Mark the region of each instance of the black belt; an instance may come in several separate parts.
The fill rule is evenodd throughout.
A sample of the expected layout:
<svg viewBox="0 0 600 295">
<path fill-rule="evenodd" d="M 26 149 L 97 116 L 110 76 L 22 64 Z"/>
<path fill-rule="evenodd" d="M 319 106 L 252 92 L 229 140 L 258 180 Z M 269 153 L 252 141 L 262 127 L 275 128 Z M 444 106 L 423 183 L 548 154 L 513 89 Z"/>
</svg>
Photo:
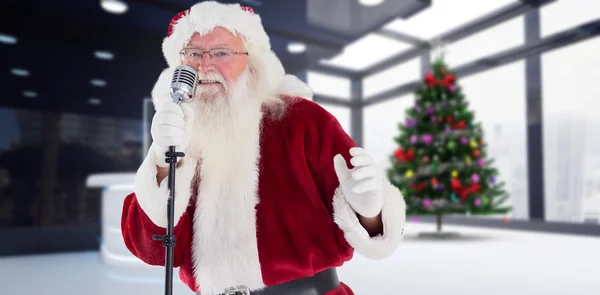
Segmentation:
<svg viewBox="0 0 600 295">
<path fill-rule="evenodd" d="M 276 285 L 270 286 L 260 290 L 252 291 L 242 287 L 228 291 L 218 295 L 321 295 L 333 290 L 338 287 L 340 283 L 337 274 L 336 268 L 330 268 L 311 277 L 306 277 Z"/>
</svg>

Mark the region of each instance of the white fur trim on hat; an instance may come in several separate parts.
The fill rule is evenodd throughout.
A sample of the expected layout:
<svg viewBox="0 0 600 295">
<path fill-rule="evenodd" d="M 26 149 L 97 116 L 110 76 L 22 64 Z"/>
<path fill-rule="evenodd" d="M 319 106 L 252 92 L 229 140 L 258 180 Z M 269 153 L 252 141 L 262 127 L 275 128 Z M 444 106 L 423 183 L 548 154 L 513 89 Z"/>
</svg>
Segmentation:
<svg viewBox="0 0 600 295">
<path fill-rule="evenodd" d="M 270 40 L 263 27 L 260 16 L 243 8 L 238 4 L 223 4 L 212 1 L 206 1 L 194 5 L 172 24 L 172 29 L 170 35 L 163 40 L 162 46 L 162 50 L 169 67 L 174 67 L 180 65 L 181 61 L 180 52 L 187 44 L 194 33 L 206 34 L 217 27 L 222 27 L 237 35 L 242 35 L 246 42 L 252 43 L 257 46 L 270 50 Z"/>
</svg>

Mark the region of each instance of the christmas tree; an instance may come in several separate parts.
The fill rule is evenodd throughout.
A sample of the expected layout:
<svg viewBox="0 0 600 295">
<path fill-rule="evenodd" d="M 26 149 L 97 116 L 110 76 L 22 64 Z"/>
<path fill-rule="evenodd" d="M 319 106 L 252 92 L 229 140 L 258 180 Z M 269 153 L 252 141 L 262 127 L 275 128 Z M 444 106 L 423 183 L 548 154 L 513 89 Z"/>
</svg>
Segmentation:
<svg viewBox="0 0 600 295">
<path fill-rule="evenodd" d="M 431 71 L 425 75 L 423 84 L 415 91 L 415 104 L 406 111 L 406 121 L 399 126 L 400 134 L 395 140 L 398 147 L 390 159 L 392 164 L 387 174 L 391 182 L 402 191 L 406 202 L 408 215 L 438 215 L 438 232 L 441 228 L 441 216 L 445 214 L 496 214 L 509 212 L 511 207 L 500 207 L 509 196 L 503 189 L 504 183 L 497 181 L 498 171 L 492 167 L 493 160 L 487 157 L 484 136 L 481 124 L 474 124 L 474 113 L 468 109 L 469 105 L 457 83 L 456 75 L 447 68 L 442 56 L 433 62 Z"/>
</svg>

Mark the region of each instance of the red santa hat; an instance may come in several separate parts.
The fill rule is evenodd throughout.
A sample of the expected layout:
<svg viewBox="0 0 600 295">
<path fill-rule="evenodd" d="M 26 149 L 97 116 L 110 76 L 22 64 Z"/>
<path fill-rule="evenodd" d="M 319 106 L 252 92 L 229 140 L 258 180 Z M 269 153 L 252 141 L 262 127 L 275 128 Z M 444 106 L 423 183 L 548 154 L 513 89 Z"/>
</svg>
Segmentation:
<svg viewBox="0 0 600 295">
<path fill-rule="evenodd" d="M 194 33 L 206 34 L 216 27 L 221 27 L 227 29 L 233 34 L 243 36 L 245 42 L 250 43 L 251 45 L 260 47 L 265 50 L 271 50 L 269 37 L 264 30 L 260 16 L 254 13 L 253 9 L 249 7 L 244 7 L 237 4 L 223 4 L 212 1 L 208 1 L 195 4 L 190 8 L 177 14 L 170 22 L 167 35 L 162 44 L 163 53 L 170 67 L 176 66 L 180 64 L 181 60 L 180 52 L 189 41 Z"/>
<path fill-rule="evenodd" d="M 162 79 L 166 83 L 170 83 L 173 70 L 182 63 L 180 52 L 188 43 L 194 33 L 206 34 L 216 27 L 222 27 L 234 34 L 242 37 L 249 55 L 250 62 L 254 68 L 254 74 L 258 74 L 265 82 L 264 89 L 265 95 L 278 95 L 299 96 L 310 99 L 312 98 L 312 93 L 306 84 L 291 75 L 286 75 L 283 66 L 271 48 L 269 37 L 265 31 L 260 17 L 252 8 L 241 6 L 237 4 L 226 4 L 213 1 L 205 1 L 196 4 L 173 17 L 169 25 L 167 35 L 162 42 L 162 51 L 169 67 L 161 75 L 156 84 L 160 84 Z M 167 87 L 161 87 L 157 90 L 155 85 L 155 91 L 164 92 Z M 157 105 L 157 97 L 153 94 L 155 105 Z"/>
</svg>

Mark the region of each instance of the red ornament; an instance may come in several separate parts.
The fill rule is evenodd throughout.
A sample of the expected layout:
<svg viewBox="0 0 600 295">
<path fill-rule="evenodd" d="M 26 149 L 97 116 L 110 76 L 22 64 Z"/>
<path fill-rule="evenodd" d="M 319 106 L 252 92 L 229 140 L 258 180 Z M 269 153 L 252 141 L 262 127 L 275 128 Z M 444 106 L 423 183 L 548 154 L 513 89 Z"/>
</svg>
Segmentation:
<svg viewBox="0 0 600 295">
<path fill-rule="evenodd" d="M 454 178 L 453 177 L 450 181 L 450 185 L 452 189 L 456 191 L 457 190 L 463 187 L 462 186 L 462 185 L 458 179 Z"/>
<path fill-rule="evenodd" d="M 406 163 L 411 161 L 414 159 L 415 155 L 414 149 L 410 148 L 407 153 L 404 152 L 402 148 L 403 147 L 398 147 L 394 154 L 394 156 L 397 160 L 402 161 Z"/>
<path fill-rule="evenodd" d="M 454 178 L 450 180 L 450 184 L 452 191 L 458 195 L 462 200 L 466 200 L 468 197 L 468 195 L 473 194 L 478 192 L 481 188 L 479 183 L 475 183 L 468 186 L 467 187 L 463 187 L 459 180 L 458 180 Z"/>
<path fill-rule="evenodd" d="M 454 75 L 452 74 L 447 74 L 444 78 L 440 83 L 446 88 L 448 88 L 455 83 L 456 79 Z"/>
<path fill-rule="evenodd" d="M 432 73 L 427 73 L 424 80 L 426 84 L 430 87 L 434 87 L 438 82 Z"/>
<path fill-rule="evenodd" d="M 473 152 L 473 156 L 477 158 L 480 156 L 480 152 L 478 150 L 474 150 Z"/>
<path fill-rule="evenodd" d="M 431 185 L 435 187 L 436 186 L 438 185 L 438 182 L 436 178 L 433 178 L 431 181 Z"/>
<path fill-rule="evenodd" d="M 447 116 L 446 119 L 447 123 L 453 123 L 453 118 L 451 116 Z"/>
<path fill-rule="evenodd" d="M 409 186 L 410 188 L 415 190 L 417 191 L 421 191 L 425 188 L 425 184 L 426 183 L 422 182 L 417 185 L 417 184 L 413 182 Z"/>
<path fill-rule="evenodd" d="M 466 122 L 463 120 L 460 121 L 452 124 L 452 129 L 465 129 L 466 127 Z"/>
</svg>

